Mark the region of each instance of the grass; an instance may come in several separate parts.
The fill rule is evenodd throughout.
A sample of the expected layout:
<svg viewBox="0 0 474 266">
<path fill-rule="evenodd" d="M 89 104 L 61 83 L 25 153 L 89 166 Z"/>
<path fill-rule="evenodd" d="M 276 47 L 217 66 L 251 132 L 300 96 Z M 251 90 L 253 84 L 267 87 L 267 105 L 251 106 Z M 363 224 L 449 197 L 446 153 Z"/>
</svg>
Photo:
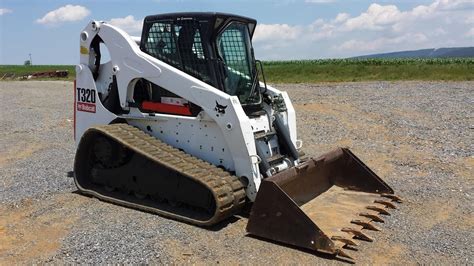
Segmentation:
<svg viewBox="0 0 474 266">
<path fill-rule="evenodd" d="M 15 74 L 16 78 L 29 75 L 33 73 L 40 72 L 52 71 L 61 70 L 68 70 L 69 74 L 67 78 L 43 78 L 40 80 L 74 80 L 75 76 L 75 65 L 36 65 L 32 66 L 14 65 L 0 65 L 0 78 L 7 74 Z"/>
<path fill-rule="evenodd" d="M 345 59 L 337 60 L 318 60 L 296 61 L 274 61 L 264 62 L 264 71 L 268 81 L 275 83 L 303 83 L 326 82 L 376 81 L 381 80 L 394 81 L 398 80 L 453 81 L 465 81 L 474 80 L 474 58 L 472 59 L 423 59 L 412 59 L 408 60 L 394 59 L 359 59 L 349 60 Z"/>
<path fill-rule="evenodd" d="M 333 82 L 373 81 L 384 80 L 388 81 L 407 80 L 444 81 L 467 81 L 474 80 L 474 58 L 448 58 L 444 59 L 337 59 L 286 61 L 267 61 L 263 62 L 265 75 L 267 82 L 274 83 L 300 83 Z M 18 77 L 28 75 L 37 72 L 61 70 L 69 70 L 69 75 L 68 80 L 74 80 L 75 76 L 75 70 L 73 65 L 44 65 L 32 66 L 10 65 L 0 65 L 0 78 L 7 73 L 13 73 Z"/>
</svg>

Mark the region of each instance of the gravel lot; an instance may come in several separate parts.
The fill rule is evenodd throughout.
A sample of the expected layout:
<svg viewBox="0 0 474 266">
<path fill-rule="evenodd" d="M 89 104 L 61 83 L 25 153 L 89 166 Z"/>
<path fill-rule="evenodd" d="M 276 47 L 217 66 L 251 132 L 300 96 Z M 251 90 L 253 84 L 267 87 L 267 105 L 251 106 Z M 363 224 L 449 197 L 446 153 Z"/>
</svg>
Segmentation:
<svg viewBox="0 0 474 266">
<path fill-rule="evenodd" d="M 20 82 L 0 82 L 0 96 L 2 108 L 0 119 L 0 265 L 50 262 L 57 263 L 185 263 L 214 264 L 218 263 L 267 264 L 313 263 L 340 264 L 344 262 L 259 240 L 245 235 L 246 218 L 238 216 L 217 228 L 208 230 L 162 218 L 158 216 L 109 204 L 77 194 L 73 180 L 67 173 L 72 170 L 74 154 L 72 123 L 73 84 L 69 82 L 24 81 Z M 338 146 L 348 146 L 377 173 L 384 178 L 405 201 L 382 226 L 383 232 L 371 233 L 377 240 L 373 243 L 363 243 L 355 254 L 357 262 L 384 264 L 428 263 L 451 264 L 473 264 L 474 252 L 473 178 L 474 152 L 474 82 L 372 82 L 368 83 L 347 83 L 280 85 L 276 86 L 289 92 L 297 111 L 299 132 L 308 154 L 317 155 Z"/>
</svg>

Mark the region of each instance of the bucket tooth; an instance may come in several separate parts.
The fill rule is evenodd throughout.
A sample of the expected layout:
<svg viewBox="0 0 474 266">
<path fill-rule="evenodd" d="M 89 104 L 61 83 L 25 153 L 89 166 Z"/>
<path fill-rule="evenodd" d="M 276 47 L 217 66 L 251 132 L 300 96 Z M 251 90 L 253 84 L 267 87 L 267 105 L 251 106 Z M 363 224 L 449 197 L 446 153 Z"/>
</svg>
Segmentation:
<svg viewBox="0 0 474 266">
<path fill-rule="evenodd" d="M 380 195 L 382 196 L 380 197 L 385 197 L 390 199 L 395 202 L 400 203 L 404 202 L 403 201 L 401 198 L 393 194 L 384 193 Z"/>
<path fill-rule="evenodd" d="M 353 229 L 354 228 L 349 228 L 345 227 L 347 228 L 342 228 L 341 231 L 344 232 L 348 233 L 353 234 L 355 238 L 362 240 L 364 240 L 369 242 L 373 242 L 374 240 L 373 238 L 363 233 L 359 230 Z"/>
<path fill-rule="evenodd" d="M 374 204 L 375 203 L 381 204 L 388 208 L 395 209 L 396 209 L 396 206 L 392 203 L 387 201 L 381 200 L 374 200 Z"/>
<path fill-rule="evenodd" d="M 357 243 L 351 239 L 346 238 L 341 236 L 332 236 L 331 239 L 332 240 L 341 242 L 345 244 L 345 245 L 358 246 L 358 243 Z"/>
<path fill-rule="evenodd" d="M 380 229 L 373 225 L 368 222 L 366 222 L 359 220 L 352 220 L 351 223 L 354 224 L 359 225 L 363 227 L 365 229 L 376 231 L 380 231 Z"/>
<path fill-rule="evenodd" d="M 359 213 L 359 216 L 365 217 L 371 219 L 373 221 L 377 222 L 384 223 L 384 220 L 379 216 L 374 214 L 364 213 Z"/>
<path fill-rule="evenodd" d="M 390 213 L 383 208 L 378 207 L 374 206 L 368 206 L 365 208 L 371 210 L 376 211 L 381 214 L 386 215 L 390 215 Z"/>
<path fill-rule="evenodd" d="M 338 256 L 349 259 L 353 261 L 354 261 L 354 258 L 349 255 L 345 252 L 341 250 L 337 250 L 337 256 Z"/>
<path fill-rule="evenodd" d="M 346 250 L 357 251 L 358 251 L 358 248 L 354 246 L 346 245 L 345 244 L 343 248 Z"/>
</svg>

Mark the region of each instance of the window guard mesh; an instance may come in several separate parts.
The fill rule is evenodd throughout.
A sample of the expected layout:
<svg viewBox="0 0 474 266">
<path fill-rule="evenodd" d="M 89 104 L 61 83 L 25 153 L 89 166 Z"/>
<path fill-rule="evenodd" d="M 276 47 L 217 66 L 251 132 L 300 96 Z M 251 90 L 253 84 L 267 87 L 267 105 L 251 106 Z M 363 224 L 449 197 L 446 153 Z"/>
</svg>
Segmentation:
<svg viewBox="0 0 474 266">
<path fill-rule="evenodd" d="M 160 21 L 153 23 L 149 29 L 148 35 L 144 46 L 145 52 L 160 60 L 177 68 L 209 84 L 211 83 L 208 59 L 206 58 L 201 37 L 201 30 L 199 22 L 194 20 L 187 20 L 178 22 L 170 21 Z"/>
</svg>

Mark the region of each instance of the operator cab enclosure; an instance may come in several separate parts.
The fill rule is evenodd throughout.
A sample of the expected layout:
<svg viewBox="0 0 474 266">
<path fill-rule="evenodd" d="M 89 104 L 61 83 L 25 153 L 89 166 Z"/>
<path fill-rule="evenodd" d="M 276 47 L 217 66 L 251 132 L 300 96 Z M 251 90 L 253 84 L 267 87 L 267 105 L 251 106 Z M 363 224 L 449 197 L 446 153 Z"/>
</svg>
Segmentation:
<svg viewBox="0 0 474 266">
<path fill-rule="evenodd" d="M 225 92 L 230 95 L 238 96 L 242 106 L 257 105 L 261 104 L 261 97 L 253 49 L 251 41 L 257 21 L 253 19 L 226 13 L 205 13 L 190 12 L 186 13 L 173 13 L 147 16 L 144 21 L 140 47 L 142 51 L 204 82 Z"/>
</svg>

